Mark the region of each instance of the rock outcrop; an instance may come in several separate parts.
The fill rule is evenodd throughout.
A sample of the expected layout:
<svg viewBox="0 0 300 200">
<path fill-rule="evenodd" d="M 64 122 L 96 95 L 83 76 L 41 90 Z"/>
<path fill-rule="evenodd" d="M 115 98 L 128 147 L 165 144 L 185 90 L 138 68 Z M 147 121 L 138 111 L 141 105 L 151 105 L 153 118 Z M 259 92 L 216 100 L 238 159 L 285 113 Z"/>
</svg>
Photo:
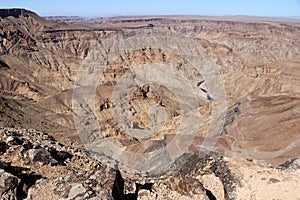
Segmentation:
<svg viewBox="0 0 300 200">
<path fill-rule="evenodd" d="M 0 130 L 0 141 L 7 147 L 0 156 L 0 190 L 2 199 L 40 199 L 110 199 L 114 200 L 123 199 L 252 199 L 270 199 L 274 198 L 293 199 L 298 198 L 300 194 L 297 187 L 300 180 L 300 168 L 299 161 L 295 159 L 276 169 L 269 166 L 265 163 L 257 163 L 253 161 L 237 160 L 212 154 L 202 155 L 198 153 L 190 154 L 183 166 L 170 170 L 167 174 L 155 178 L 126 169 L 121 166 L 116 167 L 117 162 L 105 156 L 96 156 L 85 150 L 62 145 L 45 133 L 33 130 L 5 128 Z M 34 156 L 25 156 L 34 152 Z"/>
</svg>

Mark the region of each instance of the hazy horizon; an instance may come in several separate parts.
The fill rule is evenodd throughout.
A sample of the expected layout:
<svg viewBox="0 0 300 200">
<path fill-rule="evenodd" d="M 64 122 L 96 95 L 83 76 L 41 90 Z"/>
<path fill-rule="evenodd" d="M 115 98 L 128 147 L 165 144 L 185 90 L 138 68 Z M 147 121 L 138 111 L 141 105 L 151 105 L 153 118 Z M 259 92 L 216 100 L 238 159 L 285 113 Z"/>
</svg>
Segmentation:
<svg viewBox="0 0 300 200">
<path fill-rule="evenodd" d="M 114 0 L 103 2 L 95 0 L 91 0 L 81 1 L 77 0 L 73 1 L 68 0 L 62 1 L 56 0 L 43 2 L 38 0 L 9 0 L 11 1 L 0 2 L 0 8 L 24 8 L 35 12 L 41 16 L 76 16 L 92 18 L 97 17 L 131 16 L 171 15 L 219 16 L 247 16 L 270 17 L 278 17 L 299 18 L 300 8 L 300 0 L 288 0 L 284 1 L 276 0 L 267 0 L 263 1 L 259 0 L 244 0 L 232 0 L 224 1 L 218 0 L 204 1 L 198 0 L 176 1 L 166 0 L 162 2 L 157 0 L 147 1 L 130 0 L 126 1 Z"/>
</svg>

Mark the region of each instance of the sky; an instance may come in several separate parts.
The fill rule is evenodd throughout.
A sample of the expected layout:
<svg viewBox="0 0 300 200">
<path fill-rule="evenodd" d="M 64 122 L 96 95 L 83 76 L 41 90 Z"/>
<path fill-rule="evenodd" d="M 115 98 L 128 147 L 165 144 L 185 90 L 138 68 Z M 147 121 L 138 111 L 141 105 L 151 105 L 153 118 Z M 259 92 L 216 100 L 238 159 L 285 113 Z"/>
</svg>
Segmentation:
<svg viewBox="0 0 300 200">
<path fill-rule="evenodd" d="M 25 8 L 33 11 L 42 16 L 72 16 L 95 17 L 102 17 L 126 15 L 208 15 L 215 16 L 238 15 L 264 16 L 283 17 L 291 17 L 300 16 L 300 0 L 43 0 L 0 0 L 0 8 Z"/>
</svg>

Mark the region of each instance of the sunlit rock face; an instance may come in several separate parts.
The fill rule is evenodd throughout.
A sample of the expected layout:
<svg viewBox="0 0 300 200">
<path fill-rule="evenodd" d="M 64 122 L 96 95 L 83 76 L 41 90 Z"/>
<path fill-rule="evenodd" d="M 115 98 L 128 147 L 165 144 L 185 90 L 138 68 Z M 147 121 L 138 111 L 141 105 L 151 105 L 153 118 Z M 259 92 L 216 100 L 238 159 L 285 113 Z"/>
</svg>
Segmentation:
<svg viewBox="0 0 300 200">
<path fill-rule="evenodd" d="M 0 194 L 3 199 L 84 199 L 208 199 L 246 199 L 253 198 L 257 199 L 266 198 L 289 198 L 296 199 L 299 195 L 298 185 L 300 180 L 299 175 L 300 166 L 299 159 L 292 160 L 276 168 L 271 168 L 265 162 L 226 158 L 221 157 L 215 154 L 208 154 L 204 156 L 196 153 L 188 157 L 183 165 L 179 168 L 171 170 L 166 174 L 158 177 L 154 177 L 139 173 L 131 169 L 121 166 L 117 169 L 112 167 L 118 163 L 114 160 L 105 156 L 97 156 L 88 151 L 60 144 L 53 137 L 41 132 L 31 129 L 2 128 L 0 138 L 2 148 L 0 156 Z"/>
<path fill-rule="evenodd" d="M 93 186 L 92 194 L 82 182 L 90 180 L 89 175 L 76 179 L 69 180 L 69 186 L 60 188 L 63 192 L 51 193 L 53 199 L 82 197 L 101 193 L 101 198 L 122 199 L 132 197 L 138 199 L 168 198 L 173 199 L 202 199 L 214 197 L 218 199 L 285 198 L 285 191 L 281 192 L 282 188 L 290 188 L 289 193 L 291 199 L 300 195 L 291 186 L 299 182 L 297 163 L 300 153 L 299 137 L 300 89 L 299 85 L 300 65 L 300 21 L 295 19 L 250 18 L 178 17 L 109 18 L 99 23 L 92 23 L 76 19 L 69 25 L 46 20 L 32 12 L 21 9 L 1 9 L 0 14 L 0 108 L 0 126 L 5 127 L 31 128 L 48 133 L 63 144 L 84 148 L 95 154 L 105 166 L 109 157 L 123 169 L 110 165 L 106 166 L 114 172 L 106 177 L 110 182 L 106 188 Z M 14 166 L 30 167 L 39 176 L 33 178 L 33 188 L 22 192 L 33 199 L 47 188 L 57 188 L 53 180 L 65 175 L 71 171 L 58 172 L 48 181 L 39 177 L 46 177 L 47 170 L 37 172 L 33 165 L 65 170 L 60 164 L 65 162 L 53 157 L 53 151 L 46 148 L 47 144 L 43 147 L 25 147 L 21 154 L 22 164 L 13 162 Z M 13 145 L 24 145 L 11 138 L 2 138 L 0 151 L 5 159 L 0 175 L 5 184 L 1 190 L 20 195 L 16 188 L 23 180 L 16 171 L 6 171 L 15 155 L 6 150 Z M 251 187 L 250 175 L 258 187 Z M 82 171 L 75 169 L 78 177 Z M 33 144 L 34 138 L 26 138 Z M 291 175 L 296 179 L 285 179 Z M 165 177 L 158 181 L 154 177 Z M 147 182 L 155 189 L 150 190 Z M 261 177 L 256 171 L 263 171 Z M 284 163 L 286 168 L 277 166 Z M 21 131 L 18 137 L 27 131 Z"/>
</svg>

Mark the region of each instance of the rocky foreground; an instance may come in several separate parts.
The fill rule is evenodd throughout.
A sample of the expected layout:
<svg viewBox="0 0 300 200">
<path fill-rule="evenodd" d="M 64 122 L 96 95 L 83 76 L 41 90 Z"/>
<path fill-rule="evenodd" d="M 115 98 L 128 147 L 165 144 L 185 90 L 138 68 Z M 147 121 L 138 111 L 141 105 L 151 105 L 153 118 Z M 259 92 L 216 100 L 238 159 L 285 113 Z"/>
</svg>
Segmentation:
<svg viewBox="0 0 300 200">
<path fill-rule="evenodd" d="M 300 181 L 300 159 L 294 159 L 276 168 L 272 167 L 266 163 L 258 163 L 250 160 L 246 161 L 236 160 L 224 157 L 220 157 L 214 154 L 202 155 L 196 154 L 190 155 L 187 161 L 182 167 L 171 172 L 166 176 L 152 178 L 121 167 L 112 167 L 118 164 L 105 156 L 91 154 L 87 150 L 62 145 L 51 136 L 45 133 L 33 130 L 6 128 L 0 128 L 0 191 L 1 199 L 53 200 L 58 199 L 109 199 L 120 200 L 128 199 L 132 200 L 137 199 L 195 199 L 199 200 L 206 199 L 299 199 L 300 195 L 299 185 Z"/>
</svg>

